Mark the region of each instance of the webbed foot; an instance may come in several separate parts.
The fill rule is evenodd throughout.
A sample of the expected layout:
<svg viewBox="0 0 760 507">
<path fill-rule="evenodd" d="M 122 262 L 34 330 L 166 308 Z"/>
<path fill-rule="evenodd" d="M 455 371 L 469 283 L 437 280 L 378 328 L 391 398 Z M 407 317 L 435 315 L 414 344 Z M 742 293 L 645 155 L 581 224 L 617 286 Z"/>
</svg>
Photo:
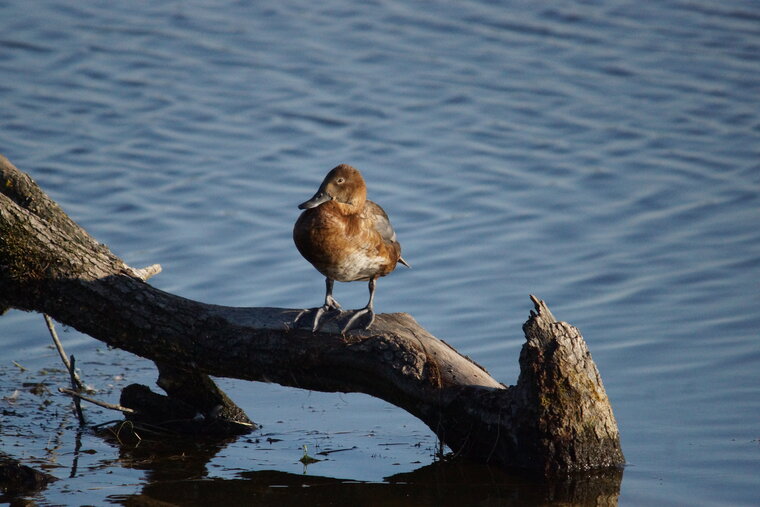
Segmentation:
<svg viewBox="0 0 760 507">
<path fill-rule="evenodd" d="M 344 334 L 353 329 L 359 329 L 368 330 L 374 321 L 375 315 L 373 309 L 370 307 L 366 307 L 355 311 L 346 323 L 341 329 L 341 333 Z M 360 321 L 367 315 L 369 316 L 365 325 L 360 325 Z"/>
</svg>

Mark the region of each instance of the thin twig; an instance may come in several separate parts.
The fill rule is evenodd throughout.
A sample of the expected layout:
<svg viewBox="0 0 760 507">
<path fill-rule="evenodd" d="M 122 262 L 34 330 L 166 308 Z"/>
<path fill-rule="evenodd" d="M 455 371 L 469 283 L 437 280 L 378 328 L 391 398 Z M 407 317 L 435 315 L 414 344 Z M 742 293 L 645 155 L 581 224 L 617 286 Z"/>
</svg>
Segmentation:
<svg viewBox="0 0 760 507">
<path fill-rule="evenodd" d="M 121 432 L 124 427 L 128 425 L 131 427 L 132 434 L 137 438 L 137 443 L 135 447 L 140 443 L 142 439 L 139 434 L 135 430 L 135 426 L 133 422 L 128 420 L 122 422 L 118 427 L 118 431 L 114 431 L 112 428 L 108 428 L 116 438 L 120 445 L 124 445 L 120 437 Z"/>
<path fill-rule="evenodd" d="M 116 420 L 111 420 L 92 425 L 91 424 L 90 429 L 94 430 L 102 427 L 117 423 L 119 423 L 123 422 L 123 419 L 114 419 Z"/>
<path fill-rule="evenodd" d="M 112 404 L 100 401 L 81 394 L 71 389 L 58 387 L 58 391 L 60 392 L 74 397 L 94 404 L 111 410 L 115 410 L 120 411 L 124 413 L 135 413 L 136 411 L 130 408 L 115 404 Z"/>
<path fill-rule="evenodd" d="M 70 368 L 69 370 L 71 381 L 73 391 L 78 389 L 78 380 L 75 375 L 75 359 L 74 355 L 70 355 Z M 81 403 L 79 397 L 74 397 L 74 402 L 76 410 L 80 425 L 84 425 L 85 421 L 83 413 L 81 407 Z"/>
<path fill-rule="evenodd" d="M 53 321 L 47 314 L 43 314 L 46 323 L 54 343 L 59 354 L 66 368 L 69 372 L 75 384 L 75 388 L 81 390 L 83 389 L 83 385 L 79 377 L 69 361 L 62 344 L 58 337 L 57 333 L 55 330 Z"/>
</svg>

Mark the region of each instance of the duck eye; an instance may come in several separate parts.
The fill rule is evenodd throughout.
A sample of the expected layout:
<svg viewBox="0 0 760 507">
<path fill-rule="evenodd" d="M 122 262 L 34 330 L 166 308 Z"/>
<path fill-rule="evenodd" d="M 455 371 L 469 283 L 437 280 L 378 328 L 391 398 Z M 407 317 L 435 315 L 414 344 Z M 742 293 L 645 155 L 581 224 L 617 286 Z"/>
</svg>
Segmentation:
<svg viewBox="0 0 760 507">
<path fill-rule="evenodd" d="M 342 177 L 341 177 L 336 180 L 337 185 L 338 184 L 343 184 L 345 181 L 346 180 Z"/>
</svg>

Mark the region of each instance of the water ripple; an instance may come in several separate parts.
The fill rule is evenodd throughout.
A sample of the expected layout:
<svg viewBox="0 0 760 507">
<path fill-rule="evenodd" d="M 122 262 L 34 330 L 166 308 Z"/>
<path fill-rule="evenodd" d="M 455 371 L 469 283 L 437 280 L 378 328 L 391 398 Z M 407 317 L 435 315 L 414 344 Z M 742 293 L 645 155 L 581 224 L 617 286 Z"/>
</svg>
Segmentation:
<svg viewBox="0 0 760 507">
<path fill-rule="evenodd" d="M 343 161 L 363 170 L 371 197 L 388 210 L 413 270 L 400 269 L 379 282 L 376 306 L 382 312 L 405 311 L 506 382 L 513 382 L 529 292 L 547 300 L 557 316 L 580 326 L 598 363 L 624 432 L 626 456 L 637 468 L 625 476 L 623 498 L 632 503 L 715 501 L 734 486 L 738 504 L 749 498 L 750 451 L 731 442 L 749 438 L 760 411 L 760 347 L 757 342 L 760 262 L 760 134 L 757 5 L 751 0 L 548 5 L 523 2 L 513 8 L 482 2 L 417 5 L 401 2 L 354 4 L 332 0 L 318 5 L 295 1 L 266 5 L 245 2 L 112 4 L 107 2 L 71 3 L 44 0 L 31 10 L 17 0 L 0 3 L 0 73 L 14 77 L 1 83 L 0 150 L 28 172 L 79 222 L 134 266 L 162 262 L 165 271 L 152 282 L 163 289 L 216 304 L 302 307 L 320 302 L 323 278 L 296 253 L 290 236 L 298 204 L 311 195 L 328 169 Z M 366 284 L 338 284 L 335 295 L 348 308 L 366 303 Z M 370 417 L 392 426 L 395 415 L 373 407 Z M 14 315 L 9 333 L 33 333 Z M 652 477 L 665 477 L 651 498 Z M 24 340 L 14 338 L 3 348 L 16 350 Z M 704 442 L 706 452 L 690 451 L 694 441 Z M 713 471 L 724 483 L 704 479 Z"/>
</svg>

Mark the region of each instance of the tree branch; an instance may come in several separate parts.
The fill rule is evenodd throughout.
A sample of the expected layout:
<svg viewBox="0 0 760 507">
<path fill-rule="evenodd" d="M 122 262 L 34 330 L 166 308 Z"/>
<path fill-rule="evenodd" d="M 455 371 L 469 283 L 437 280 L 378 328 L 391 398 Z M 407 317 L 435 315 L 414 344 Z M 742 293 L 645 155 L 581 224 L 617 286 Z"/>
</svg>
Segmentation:
<svg viewBox="0 0 760 507">
<path fill-rule="evenodd" d="M 544 303 L 533 297 L 535 308 L 524 327 L 527 340 L 520 356 L 521 374 L 516 386 L 508 387 L 492 378 L 484 369 L 423 329 L 407 314 L 379 314 L 370 330 L 341 335 L 334 321 L 328 322 L 317 336 L 292 324 L 299 310 L 278 308 L 237 308 L 200 303 L 158 290 L 144 282 L 145 278 L 97 242 L 62 212 L 33 182 L 5 159 L 0 160 L 0 304 L 44 313 L 103 342 L 192 375 L 209 375 L 267 382 L 320 391 L 363 392 L 391 402 L 423 420 L 453 451 L 480 461 L 547 471 L 566 471 L 622 465 L 623 461 L 617 426 L 597 369 L 577 328 L 555 320 Z"/>
</svg>

